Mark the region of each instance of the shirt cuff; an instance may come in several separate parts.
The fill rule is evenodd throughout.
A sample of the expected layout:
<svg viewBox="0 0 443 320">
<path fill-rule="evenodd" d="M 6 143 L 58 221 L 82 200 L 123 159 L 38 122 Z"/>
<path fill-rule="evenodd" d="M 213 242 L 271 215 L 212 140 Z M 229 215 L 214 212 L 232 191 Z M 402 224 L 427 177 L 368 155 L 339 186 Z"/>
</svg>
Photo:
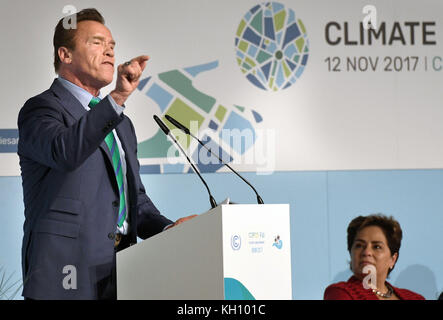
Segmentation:
<svg viewBox="0 0 443 320">
<path fill-rule="evenodd" d="M 107 97 L 112 106 L 116 112 L 119 116 L 123 113 L 124 109 L 124 107 L 117 104 L 113 98 L 112 97 L 112 96 L 108 94 Z"/>
</svg>

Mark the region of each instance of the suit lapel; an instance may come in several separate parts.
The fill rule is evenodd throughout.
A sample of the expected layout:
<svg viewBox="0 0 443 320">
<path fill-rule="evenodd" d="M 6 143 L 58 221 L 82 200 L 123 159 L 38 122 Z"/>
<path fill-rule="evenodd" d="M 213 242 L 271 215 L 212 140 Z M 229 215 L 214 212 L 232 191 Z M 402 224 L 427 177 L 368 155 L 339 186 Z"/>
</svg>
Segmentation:
<svg viewBox="0 0 443 320">
<path fill-rule="evenodd" d="M 105 141 L 103 141 L 100 145 L 100 147 L 105 154 L 109 162 L 113 169 L 112 156 L 108 147 Z"/>
<path fill-rule="evenodd" d="M 125 155 L 127 155 L 127 148 L 126 144 L 128 140 L 127 139 L 126 133 L 123 127 L 125 123 L 125 120 L 124 120 L 116 127 L 116 131 L 121 144 L 123 149 L 124 149 Z"/>
<path fill-rule="evenodd" d="M 60 105 L 62 106 L 64 110 L 68 112 L 75 120 L 79 120 L 87 111 L 85 109 L 77 99 L 74 95 L 73 95 L 65 88 L 63 86 L 56 78 L 50 88 L 54 93 L 59 100 Z"/>
<path fill-rule="evenodd" d="M 137 242 L 136 238 L 137 222 L 137 214 L 138 194 L 139 190 L 137 190 L 135 186 L 136 182 L 135 173 L 133 169 L 132 161 L 135 159 L 129 148 L 131 142 L 133 138 L 131 135 L 132 131 L 129 127 L 129 120 L 125 118 L 116 128 L 116 132 L 120 141 L 122 147 L 125 153 L 126 170 L 127 196 L 128 201 L 127 206 L 127 210 L 129 218 L 129 235 L 133 243 Z"/>
<path fill-rule="evenodd" d="M 59 100 L 60 105 L 62 106 L 64 110 L 70 114 L 74 119 L 78 121 L 87 111 L 75 97 L 56 79 L 55 79 L 52 84 L 50 88 L 54 93 Z M 104 140 L 100 145 L 100 147 L 105 154 L 111 166 L 112 166 L 112 156 L 108 147 Z"/>
<path fill-rule="evenodd" d="M 126 134 L 127 130 L 125 130 L 125 120 L 123 120 L 116 128 L 116 132 L 120 141 L 122 147 L 125 153 L 125 157 L 127 170 L 127 175 L 132 173 L 130 165 L 128 149 L 127 148 L 128 138 Z"/>
<path fill-rule="evenodd" d="M 137 203 L 137 198 L 133 198 L 137 196 L 137 190 L 134 190 L 134 186 L 133 183 L 135 178 L 131 161 L 133 157 L 128 149 L 128 145 L 131 138 L 128 133 L 132 131 L 128 128 L 128 123 L 129 123 L 127 119 L 125 119 L 116 127 L 116 131 L 122 147 L 125 153 L 126 171 L 126 178 L 128 189 L 128 198 L 130 198 L 130 203 Z"/>
</svg>

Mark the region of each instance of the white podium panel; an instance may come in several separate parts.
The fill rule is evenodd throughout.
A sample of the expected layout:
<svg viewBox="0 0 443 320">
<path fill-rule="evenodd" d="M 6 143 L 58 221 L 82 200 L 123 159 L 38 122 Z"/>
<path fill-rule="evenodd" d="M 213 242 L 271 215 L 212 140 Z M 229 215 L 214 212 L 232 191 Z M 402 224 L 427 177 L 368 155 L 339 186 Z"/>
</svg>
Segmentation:
<svg viewBox="0 0 443 320">
<path fill-rule="evenodd" d="M 256 299 L 292 299 L 291 262 L 290 235 L 289 205 L 230 205 L 223 208 L 223 265 L 224 287 L 224 297 L 229 300 Z"/>
<path fill-rule="evenodd" d="M 292 299 L 290 241 L 289 204 L 279 205 L 221 205 L 197 217 L 117 253 L 117 299 L 226 299 L 231 300 L 254 299 Z"/>
</svg>

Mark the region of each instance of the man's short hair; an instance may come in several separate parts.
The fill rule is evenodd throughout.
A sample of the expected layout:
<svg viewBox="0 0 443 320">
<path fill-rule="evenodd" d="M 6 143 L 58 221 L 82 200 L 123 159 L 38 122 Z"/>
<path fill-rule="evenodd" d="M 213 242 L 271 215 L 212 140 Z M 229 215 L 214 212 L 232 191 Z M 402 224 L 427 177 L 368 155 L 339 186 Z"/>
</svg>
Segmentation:
<svg viewBox="0 0 443 320">
<path fill-rule="evenodd" d="M 54 50 L 54 64 L 55 72 L 57 73 L 59 69 L 61 63 L 60 59 L 58 55 L 58 49 L 61 47 L 65 47 L 71 50 L 75 50 L 75 41 L 76 29 L 66 29 L 63 24 L 63 20 L 75 18 L 77 23 L 88 20 L 92 21 L 96 21 L 104 25 L 105 21 L 102 15 L 94 8 L 87 8 L 69 16 L 60 19 L 55 28 L 54 36 L 53 40 Z"/>
</svg>

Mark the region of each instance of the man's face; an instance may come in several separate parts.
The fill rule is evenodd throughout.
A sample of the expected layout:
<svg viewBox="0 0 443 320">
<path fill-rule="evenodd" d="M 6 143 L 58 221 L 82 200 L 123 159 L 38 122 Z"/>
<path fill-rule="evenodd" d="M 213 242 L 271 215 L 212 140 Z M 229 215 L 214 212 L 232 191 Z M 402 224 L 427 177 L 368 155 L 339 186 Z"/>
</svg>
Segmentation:
<svg viewBox="0 0 443 320">
<path fill-rule="evenodd" d="M 107 27 L 100 23 L 95 21 L 82 21 L 77 24 L 77 31 L 74 39 L 75 43 L 75 48 L 72 52 L 72 61 L 69 67 L 72 73 L 85 85 L 99 89 L 111 83 L 113 79 L 115 58 L 114 57 L 114 50 L 115 42 L 112 37 L 111 33 Z"/>
</svg>

